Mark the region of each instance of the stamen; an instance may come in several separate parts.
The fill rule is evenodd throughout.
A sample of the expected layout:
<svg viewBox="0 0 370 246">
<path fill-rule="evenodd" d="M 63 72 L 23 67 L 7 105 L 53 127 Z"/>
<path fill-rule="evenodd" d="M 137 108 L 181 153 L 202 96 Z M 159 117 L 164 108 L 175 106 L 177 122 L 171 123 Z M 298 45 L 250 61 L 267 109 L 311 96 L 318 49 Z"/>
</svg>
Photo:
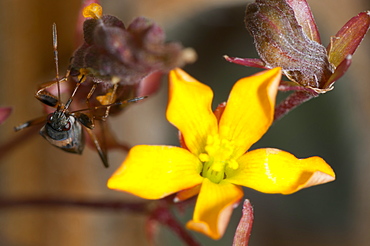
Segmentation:
<svg viewBox="0 0 370 246">
<path fill-rule="evenodd" d="M 239 165 L 237 161 L 235 159 L 231 159 L 230 161 L 229 159 L 228 166 L 228 167 L 234 170 L 238 169 Z"/>
<path fill-rule="evenodd" d="M 199 155 L 199 158 L 201 162 L 208 162 L 209 160 L 209 155 L 204 153 L 203 153 Z"/>
<path fill-rule="evenodd" d="M 83 9 L 83 15 L 85 18 L 89 18 L 100 19 L 102 15 L 102 8 L 99 4 L 95 3 L 92 3 Z"/>
<path fill-rule="evenodd" d="M 226 177 L 225 172 L 225 168 L 237 169 L 239 166 L 238 162 L 234 159 L 233 155 L 235 148 L 233 142 L 226 139 L 222 139 L 217 135 L 212 135 L 207 137 L 207 143 L 205 147 L 205 153 L 201 153 L 198 157 L 201 162 L 203 162 L 203 167 L 202 176 L 207 178 L 213 182 L 218 183 L 222 181 Z"/>
</svg>

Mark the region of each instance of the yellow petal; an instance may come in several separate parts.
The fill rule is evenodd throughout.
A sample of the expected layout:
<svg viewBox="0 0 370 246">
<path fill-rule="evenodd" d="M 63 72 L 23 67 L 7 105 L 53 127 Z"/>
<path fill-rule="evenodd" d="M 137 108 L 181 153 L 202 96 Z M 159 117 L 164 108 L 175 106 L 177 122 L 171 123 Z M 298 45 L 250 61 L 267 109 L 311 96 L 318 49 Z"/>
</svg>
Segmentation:
<svg viewBox="0 0 370 246">
<path fill-rule="evenodd" d="M 281 68 L 274 68 L 239 80 L 234 86 L 231 92 L 224 111 L 221 118 L 219 126 L 220 136 L 234 142 L 236 148 L 234 155 L 238 157 L 248 150 L 252 144 L 259 140 L 268 129 L 272 123 L 277 89 L 281 79 Z"/>
<path fill-rule="evenodd" d="M 234 205 L 239 202 L 243 195 L 243 190 L 239 187 L 224 181 L 218 184 L 216 184 L 205 178 L 202 184 L 200 192 L 196 204 L 193 217 L 193 220 L 189 221 L 186 225 L 188 229 L 194 230 L 204 234 L 214 239 L 218 239 L 222 237 L 227 227 Z"/>
<path fill-rule="evenodd" d="M 201 186 L 201 184 L 198 185 L 193 187 L 192 187 L 188 189 L 179 191 L 174 199 L 175 202 L 180 202 L 188 199 L 194 196 L 199 194 Z"/>
<path fill-rule="evenodd" d="M 129 153 L 126 159 L 119 168 L 110 178 L 107 184 L 109 188 L 127 192 L 146 199 L 159 199 L 184 189 L 196 186 L 201 183 L 203 179 L 199 174 L 202 168 L 201 164 L 197 158 L 187 150 L 181 148 L 169 146 L 154 146 L 140 145 L 132 148 Z"/>
<path fill-rule="evenodd" d="M 169 79 L 169 99 L 167 111 L 167 119 L 180 130 L 184 137 L 187 148 L 193 153 L 197 155 L 204 151 L 207 135 L 217 133 L 217 121 L 212 111 L 211 106 L 213 94 L 212 90 L 206 85 L 202 84 L 180 69 L 175 69 L 170 72 Z"/>
<path fill-rule="evenodd" d="M 331 167 L 320 157 L 312 157 L 304 159 L 298 159 L 290 153 L 276 149 L 269 148 L 265 149 L 259 149 L 248 152 L 246 154 L 239 158 L 239 169 L 235 170 L 227 170 L 226 174 L 228 182 L 244 186 L 266 193 L 273 193 L 290 194 L 302 189 L 315 185 L 322 184 L 335 180 L 335 174 Z"/>
</svg>

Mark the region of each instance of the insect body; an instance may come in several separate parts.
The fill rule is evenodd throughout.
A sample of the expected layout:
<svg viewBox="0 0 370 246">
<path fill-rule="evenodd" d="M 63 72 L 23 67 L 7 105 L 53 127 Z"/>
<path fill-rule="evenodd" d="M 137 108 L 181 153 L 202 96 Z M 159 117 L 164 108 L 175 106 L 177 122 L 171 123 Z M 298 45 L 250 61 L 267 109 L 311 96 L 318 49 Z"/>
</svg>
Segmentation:
<svg viewBox="0 0 370 246">
<path fill-rule="evenodd" d="M 62 111 L 56 111 L 48 115 L 46 124 L 41 128 L 40 133 L 43 137 L 53 145 L 66 151 L 74 153 L 81 154 L 83 149 L 84 143 L 84 138 L 81 124 L 79 124 L 74 115 L 70 115 Z"/>
</svg>

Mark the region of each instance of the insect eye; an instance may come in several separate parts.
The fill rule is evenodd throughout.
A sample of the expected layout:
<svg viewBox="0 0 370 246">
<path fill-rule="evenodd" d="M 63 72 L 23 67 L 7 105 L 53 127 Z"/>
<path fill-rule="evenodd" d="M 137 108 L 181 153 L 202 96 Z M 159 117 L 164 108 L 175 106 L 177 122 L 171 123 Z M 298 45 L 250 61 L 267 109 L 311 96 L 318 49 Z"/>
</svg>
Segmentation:
<svg viewBox="0 0 370 246">
<path fill-rule="evenodd" d="M 51 123 L 53 117 L 53 113 L 50 113 L 47 117 L 47 122 L 50 123 Z"/>
<path fill-rule="evenodd" d="M 64 126 L 63 130 L 66 131 L 70 130 L 71 126 L 71 123 L 68 121 L 66 125 Z"/>
</svg>

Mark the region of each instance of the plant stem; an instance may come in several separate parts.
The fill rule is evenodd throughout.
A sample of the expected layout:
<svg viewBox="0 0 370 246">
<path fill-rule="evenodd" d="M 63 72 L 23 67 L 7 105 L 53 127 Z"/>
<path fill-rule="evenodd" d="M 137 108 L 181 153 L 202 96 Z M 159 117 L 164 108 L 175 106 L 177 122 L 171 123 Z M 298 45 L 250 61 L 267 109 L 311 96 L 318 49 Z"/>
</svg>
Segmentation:
<svg viewBox="0 0 370 246">
<path fill-rule="evenodd" d="M 276 106 L 275 111 L 274 117 L 274 121 L 276 121 L 280 119 L 293 109 L 305 102 L 313 98 L 318 96 L 319 94 L 315 92 L 301 91 L 295 91 L 286 98 Z"/>
<path fill-rule="evenodd" d="M 176 220 L 170 210 L 168 204 L 164 204 L 164 206 L 159 206 L 151 215 L 148 220 L 148 224 L 149 238 L 153 238 L 151 231 L 152 226 L 154 221 L 158 222 L 164 225 L 165 225 L 181 238 L 188 246 L 200 246 L 200 244 L 190 235 L 189 231 L 186 230 L 183 225 Z"/>
<path fill-rule="evenodd" d="M 41 198 L 26 198 L 20 199 L 0 198 L 0 209 L 23 207 L 30 206 L 39 208 L 44 207 L 54 207 L 77 208 L 82 208 L 99 210 L 104 211 L 110 210 L 113 211 L 121 211 L 149 215 L 147 225 L 149 241 L 153 241 L 156 224 L 152 222 L 158 222 L 158 223 L 166 226 L 176 234 L 189 246 L 201 246 L 184 227 L 179 221 L 177 221 L 171 211 L 171 206 L 177 205 L 178 206 L 186 205 L 187 201 L 177 204 L 173 204 L 171 200 L 165 198 L 165 199 L 154 201 L 137 202 L 133 203 L 122 201 L 117 201 L 91 200 L 87 201 L 75 199 L 65 198 L 39 197 Z"/>
<path fill-rule="evenodd" d="M 22 144 L 23 144 L 34 136 L 38 136 L 35 134 L 39 129 L 36 127 L 32 127 L 28 129 L 23 130 L 21 133 L 14 134 L 16 135 L 4 143 L 0 144 L 0 159 L 4 158 L 5 156 L 9 154 L 17 148 Z"/>
<path fill-rule="evenodd" d="M 64 198 L 59 198 L 44 197 L 40 198 L 8 199 L 0 198 L 0 209 L 9 208 L 29 206 L 40 207 L 64 207 L 68 208 L 75 207 L 79 207 L 93 209 L 118 210 L 122 211 L 126 211 L 140 213 L 144 213 L 148 211 L 148 202 L 144 202 L 130 203 L 122 201 L 109 201 L 93 200 L 87 201 L 79 200 Z"/>
</svg>

